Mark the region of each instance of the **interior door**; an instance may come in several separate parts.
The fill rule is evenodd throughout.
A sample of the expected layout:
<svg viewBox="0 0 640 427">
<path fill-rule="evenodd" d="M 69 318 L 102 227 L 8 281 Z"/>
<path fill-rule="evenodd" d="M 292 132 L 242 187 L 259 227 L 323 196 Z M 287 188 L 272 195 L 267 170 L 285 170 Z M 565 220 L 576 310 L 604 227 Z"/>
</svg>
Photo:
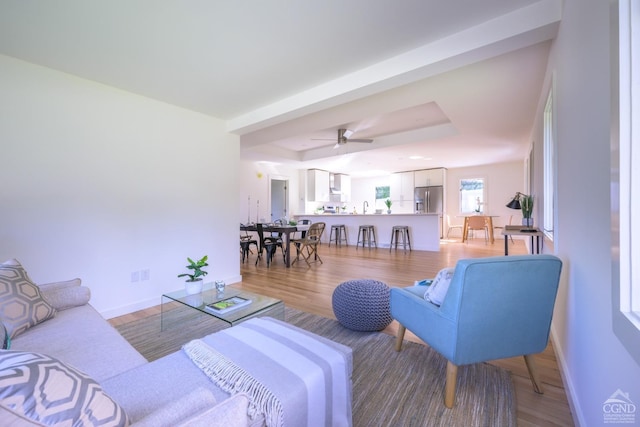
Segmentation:
<svg viewBox="0 0 640 427">
<path fill-rule="evenodd" d="M 288 212 L 287 208 L 288 202 L 288 180 L 275 179 L 271 179 L 271 222 L 275 221 L 275 220 L 288 217 Z"/>
</svg>

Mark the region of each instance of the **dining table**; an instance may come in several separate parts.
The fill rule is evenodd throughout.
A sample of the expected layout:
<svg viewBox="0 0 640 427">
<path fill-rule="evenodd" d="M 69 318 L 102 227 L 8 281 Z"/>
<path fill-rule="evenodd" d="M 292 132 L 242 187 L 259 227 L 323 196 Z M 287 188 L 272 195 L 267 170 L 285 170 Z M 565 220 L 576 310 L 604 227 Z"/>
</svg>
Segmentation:
<svg viewBox="0 0 640 427">
<path fill-rule="evenodd" d="M 291 241 L 291 235 L 296 232 L 303 232 L 302 237 L 304 237 L 304 233 L 309 229 L 309 225 L 290 225 L 268 224 L 263 224 L 263 231 L 267 233 L 277 233 L 280 235 L 284 236 L 283 243 L 285 254 L 285 267 L 290 269 L 291 263 L 291 253 L 290 249 Z M 240 224 L 240 230 L 246 232 L 257 232 L 257 228 L 255 224 Z"/>
<path fill-rule="evenodd" d="M 480 216 L 485 218 L 485 222 L 488 229 L 489 240 L 492 245 L 495 241 L 493 233 L 493 218 L 500 217 L 497 215 L 488 215 L 478 214 L 476 215 L 466 215 L 462 217 L 464 218 L 463 225 L 463 233 L 462 242 L 465 242 L 468 238 L 468 221 L 471 216 Z"/>
</svg>

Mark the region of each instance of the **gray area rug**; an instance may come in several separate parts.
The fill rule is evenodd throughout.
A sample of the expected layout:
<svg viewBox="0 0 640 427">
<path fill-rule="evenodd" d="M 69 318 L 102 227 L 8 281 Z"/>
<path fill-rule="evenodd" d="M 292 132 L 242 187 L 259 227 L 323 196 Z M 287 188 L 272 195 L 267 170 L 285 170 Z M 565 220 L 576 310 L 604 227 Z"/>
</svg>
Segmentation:
<svg viewBox="0 0 640 427">
<path fill-rule="evenodd" d="M 458 373 L 456 403 L 453 409 L 447 409 L 444 405 L 444 396 L 446 360 L 427 346 L 405 341 L 401 353 L 394 350 L 394 337 L 378 332 L 355 332 L 342 327 L 337 321 L 292 309 L 287 307 L 285 313 L 287 322 L 353 348 L 354 355 L 353 388 L 353 419 L 355 427 L 384 426 L 412 427 L 426 426 L 516 426 L 515 390 L 508 372 L 492 365 L 483 363 L 460 367 Z M 161 331 L 160 315 L 149 316 L 117 327 L 120 333 L 140 352 L 149 360 L 154 360 L 179 349 L 184 343 L 224 328 L 225 324 L 207 315 L 194 316 L 192 311 L 174 310 L 171 314 L 173 326 Z"/>
</svg>

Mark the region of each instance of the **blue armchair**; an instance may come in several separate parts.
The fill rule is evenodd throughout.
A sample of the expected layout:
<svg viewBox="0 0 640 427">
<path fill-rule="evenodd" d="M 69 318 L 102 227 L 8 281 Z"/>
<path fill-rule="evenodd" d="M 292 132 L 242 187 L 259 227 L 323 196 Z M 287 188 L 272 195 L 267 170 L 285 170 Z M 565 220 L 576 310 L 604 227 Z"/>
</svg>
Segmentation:
<svg viewBox="0 0 640 427">
<path fill-rule="evenodd" d="M 396 350 L 400 352 L 406 328 L 411 331 L 448 360 L 445 391 L 445 405 L 450 409 L 454 404 L 458 366 L 523 355 L 535 390 L 538 394 L 543 392 L 536 371 L 532 355 L 543 351 L 547 347 L 553 310 L 559 282 L 562 263 L 560 259 L 551 255 L 523 255 L 460 260 L 457 264 L 447 292 L 440 307 L 424 299 L 425 286 L 391 289 L 390 303 L 392 317 L 400 323 L 396 341 Z"/>
</svg>

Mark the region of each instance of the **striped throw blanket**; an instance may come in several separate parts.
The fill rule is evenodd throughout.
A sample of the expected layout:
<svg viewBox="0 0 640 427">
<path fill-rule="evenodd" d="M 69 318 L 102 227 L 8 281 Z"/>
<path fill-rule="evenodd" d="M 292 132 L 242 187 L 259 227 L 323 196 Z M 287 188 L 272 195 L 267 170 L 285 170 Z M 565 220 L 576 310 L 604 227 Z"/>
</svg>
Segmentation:
<svg viewBox="0 0 640 427">
<path fill-rule="evenodd" d="M 312 334 L 280 321 L 269 318 L 253 318 L 241 324 L 186 344 L 183 349 L 190 359 L 218 386 L 230 394 L 245 392 L 250 396 L 250 417 L 254 419 L 262 414 L 268 427 L 292 426 L 351 426 L 351 362 L 349 348 L 339 345 L 331 346 L 315 338 Z"/>
</svg>

